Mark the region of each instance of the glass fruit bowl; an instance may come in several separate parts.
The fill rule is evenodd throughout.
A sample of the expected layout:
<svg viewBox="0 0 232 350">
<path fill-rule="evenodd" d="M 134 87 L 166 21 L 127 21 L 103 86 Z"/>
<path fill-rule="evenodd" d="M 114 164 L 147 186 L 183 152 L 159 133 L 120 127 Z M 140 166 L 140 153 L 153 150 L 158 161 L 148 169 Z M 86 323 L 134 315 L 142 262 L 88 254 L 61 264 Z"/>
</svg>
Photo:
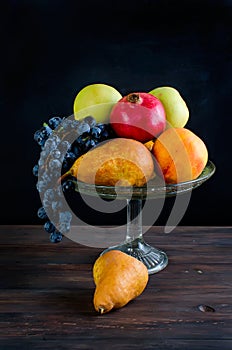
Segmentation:
<svg viewBox="0 0 232 350">
<path fill-rule="evenodd" d="M 83 194 L 102 198 L 108 200 L 126 200 L 127 213 L 126 236 L 124 242 L 118 245 L 111 246 L 102 251 L 101 255 L 110 250 L 116 249 L 132 256 L 143 262 L 146 266 L 149 274 L 156 273 L 166 267 L 168 263 L 168 258 L 166 253 L 156 248 L 149 245 L 144 238 L 144 229 L 142 222 L 143 204 L 145 200 L 156 199 L 170 197 L 176 196 L 176 201 L 180 194 L 181 195 L 186 193 L 190 194 L 192 190 L 200 186 L 214 174 L 216 168 L 213 162 L 209 160 L 203 171 L 197 179 L 176 184 L 164 184 L 158 176 L 151 180 L 144 187 L 108 186 L 102 186 L 85 183 L 77 180 L 75 183 L 75 191 Z M 180 214 L 183 214 L 189 202 L 190 197 L 181 202 L 181 206 L 177 206 L 177 211 L 174 211 L 174 215 L 180 216 Z M 148 208 L 151 207 L 148 202 Z"/>
<path fill-rule="evenodd" d="M 61 241 L 64 235 L 77 242 L 91 246 L 99 246 L 99 242 L 104 242 L 104 247 L 108 246 L 102 253 L 112 249 L 118 249 L 137 258 L 146 265 L 150 274 L 162 270 L 169 263 L 166 253 L 161 251 L 145 242 L 144 237 L 147 227 L 142 225 L 142 216 L 147 213 L 147 207 L 152 213 L 148 215 L 150 227 L 155 223 L 155 218 L 160 213 L 162 204 L 166 197 L 176 197 L 172 211 L 165 228 L 171 223 L 170 227 L 175 227 L 183 216 L 189 202 L 191 191 L 202 184 L 212 176 L 215 171 L 215 165 L 209 160 L 200 176 L 195 180 L 168 185 L 158 176 L 147 182 L 144 187 L 104 186 L 95 185 L 78 181 L 71 170 L 76 161 L 94 147 L 119 136 L 114 129 L 109 121 L 109 114 L 119 96 L 117 91 L 113 91 L 114 97 L 112 101 L 111 89 L 110 87 L 110 103 L 104 103 L 90 104 L 86 94 L 84 99 L 88 106 L 82 109 L 78 107 L 79 98 L 74 101 L 74 115 L 67 117 L 51 117 L 34 135 L 34 139 L 41 148 L 40 157 L 32 172 L 37 178 L 36 187 L 40 195 L 42 206 L 38 211 L 38 217 L 45 221 L 44 226 L 45 231 L 49 233 L 51 242 L 56 243 Z M 100 231 L 94 226 L 89 225 L 82 221 L 80 216 L 72 212 L 72 206 L 78 212 L 76 197 L 77 193 L 85 195 L 93 200 L 112 201 L 116 204 L 123 202 L 127 209 L 126 233 L 119 235 L 121 227 L 117 224 L 116 239 L 104 235 L 104 229 L 100 226 Z M 152 140 L 154 135 L 149 125 L 138 125 L 140 129 L 149 133 Z M 146 115 L 148 109 L 142 106 L 139 111 L 139 115 Z M 68 205 L 67 200 L 69 196 L 73 205 Z M 151 204 L 150 198 L 155 200 L 155 205 Z M 129 123 L 137 128 L 136 123 Z M 179 198 L 188 196 L 183 201 Z M 77 225 L 72 223 L 77 218 Z M 104 215 L 108 212 L 101 210 Z M 106 96 L 104 91 L 104 102 Z"/>
</svg>

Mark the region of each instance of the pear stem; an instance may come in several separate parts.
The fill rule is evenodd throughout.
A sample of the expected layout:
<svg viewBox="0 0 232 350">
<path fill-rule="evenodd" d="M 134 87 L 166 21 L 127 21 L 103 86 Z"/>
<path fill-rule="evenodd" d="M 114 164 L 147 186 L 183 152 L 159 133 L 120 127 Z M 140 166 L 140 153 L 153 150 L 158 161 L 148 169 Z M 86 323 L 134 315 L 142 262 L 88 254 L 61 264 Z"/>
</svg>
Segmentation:
<svg viewBox="0 0 232 350">
<path fill-rule="evenodd" d="M 58 183 L 61 183 L 67 176 L 71 175 L 71 173 L 70 168 L 68 171 L 60 176 L 58 180 Z"/>
<path fill-rule="evenodd" d="M 103 307 L 99 307 L 98 310 L 100 313 L 101 314 L 103 314 L 105 310 Z"/>
</svg>

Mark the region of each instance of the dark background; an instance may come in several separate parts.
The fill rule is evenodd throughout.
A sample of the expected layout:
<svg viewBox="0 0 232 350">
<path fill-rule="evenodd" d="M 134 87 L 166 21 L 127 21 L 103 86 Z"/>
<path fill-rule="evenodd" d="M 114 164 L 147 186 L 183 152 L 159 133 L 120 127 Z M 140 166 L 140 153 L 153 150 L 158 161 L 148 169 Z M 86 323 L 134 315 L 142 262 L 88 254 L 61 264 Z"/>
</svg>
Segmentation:
<svg viewBox="0 0 232 350">
<path fill-rule="evenodd" d="M 41 127 L 43 122 L 54 116 L 67 116 L 72 114 L 72 105 L 77 92 L 88 84 L 100 82 L 113 86 L 123 94 L 134 91 L 149 91 L 158 86 L 168 85 L 177 88 L 185 99 L 190 111 L 190 119 L 186 126 L 203 139 L 208 147 L 209 157 L 217 166 L 216 174 L 202 186 L 193 191 L 190 203 L 186 213 L 180 224 L 191 225 L 231 225 L 231 176 L 232 172 L 231 145 L 231 22 L 232 1 L 227 0 L 209 1 L 172 1 L 168 0 L 112 1 L 66 1 L 62 0 L 52 1 L 22 1 L 10 0 L 1 2 L 0 20 L 1 26 L 1 92 L 0 96 L 1 110 L 1 177 L 0 196 L 2 206 L 0 224 L 42 224 L 35 213 L 41 204 L 35 186 L 36 180 L 32 173 L 32 169 L 39 156 L 39 148 L 33 139 L 34 132 Z M 82 215 L 90 216 L 89 212 L 78 203 Z M 166 218 L 166 210 L 157 222 L 163 224 Z M 167 200 L 167 210 L 172 204 L 171 200 Z M 114 223 L 118 220 L 116 216 L 109 219 Z"/>
</svg>

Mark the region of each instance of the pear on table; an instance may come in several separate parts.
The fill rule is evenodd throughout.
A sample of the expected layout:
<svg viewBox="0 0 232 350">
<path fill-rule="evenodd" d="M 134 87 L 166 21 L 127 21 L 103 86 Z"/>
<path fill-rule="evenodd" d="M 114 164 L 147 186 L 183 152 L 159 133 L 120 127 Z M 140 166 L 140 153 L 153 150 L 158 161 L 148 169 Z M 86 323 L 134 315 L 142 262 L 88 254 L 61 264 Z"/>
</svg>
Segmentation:
<svg viewBox="0 0 232 350">
<path fill-rule="evenodd" d="M 118 250 L 110 250 L 99 257 L 95 262 L 93 268 L 93 276 L 96 287 L 94 293 L 93 302 L 95 310 L 101 314 L 106 313 L 112 310 L 121 308 L 140 295 L 144 290 L 148 282 L 149 277 L 147 268 L 141 261 L 125 253 Z"/>
</svg>

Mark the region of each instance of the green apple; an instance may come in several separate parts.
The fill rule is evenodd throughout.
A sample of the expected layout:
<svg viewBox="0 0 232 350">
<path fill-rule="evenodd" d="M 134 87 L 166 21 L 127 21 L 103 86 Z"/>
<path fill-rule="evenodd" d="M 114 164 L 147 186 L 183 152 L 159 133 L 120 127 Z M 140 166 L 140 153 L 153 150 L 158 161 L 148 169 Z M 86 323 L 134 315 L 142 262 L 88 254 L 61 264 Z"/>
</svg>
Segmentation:
<svg viewBox="0 0 232 350">
<path fill-rule="evenodd" d="M 109 123 L 109 116 L 112 108 L 117 101 L 122 98 L 122 96 L 119 91 L 118 91 L 113 87 L 105 84 L 97 83 L 95 84 L 88 85 L 79 91 L 74 100 L 73 108 L 74 112 L 75 119 L 81 119 L 89 115 L 94 117 L 98 123 Z"/>
<path fill-rule="evenodd" d="M 164 86 L 162 87 L 158 87 L 150 91 L 149 93 L 153 95 L 159 99 L 163 105 L 164 108 L 166 113 L 166 119 L 168 123 L 170 126 L 175 127 L 184 127 L 186 124 L 189 118 L 189 110 L 186 104 L 186 103 L 180 94 L 178 90 L 173 87 L 168 86 Z"/>
</svg>

